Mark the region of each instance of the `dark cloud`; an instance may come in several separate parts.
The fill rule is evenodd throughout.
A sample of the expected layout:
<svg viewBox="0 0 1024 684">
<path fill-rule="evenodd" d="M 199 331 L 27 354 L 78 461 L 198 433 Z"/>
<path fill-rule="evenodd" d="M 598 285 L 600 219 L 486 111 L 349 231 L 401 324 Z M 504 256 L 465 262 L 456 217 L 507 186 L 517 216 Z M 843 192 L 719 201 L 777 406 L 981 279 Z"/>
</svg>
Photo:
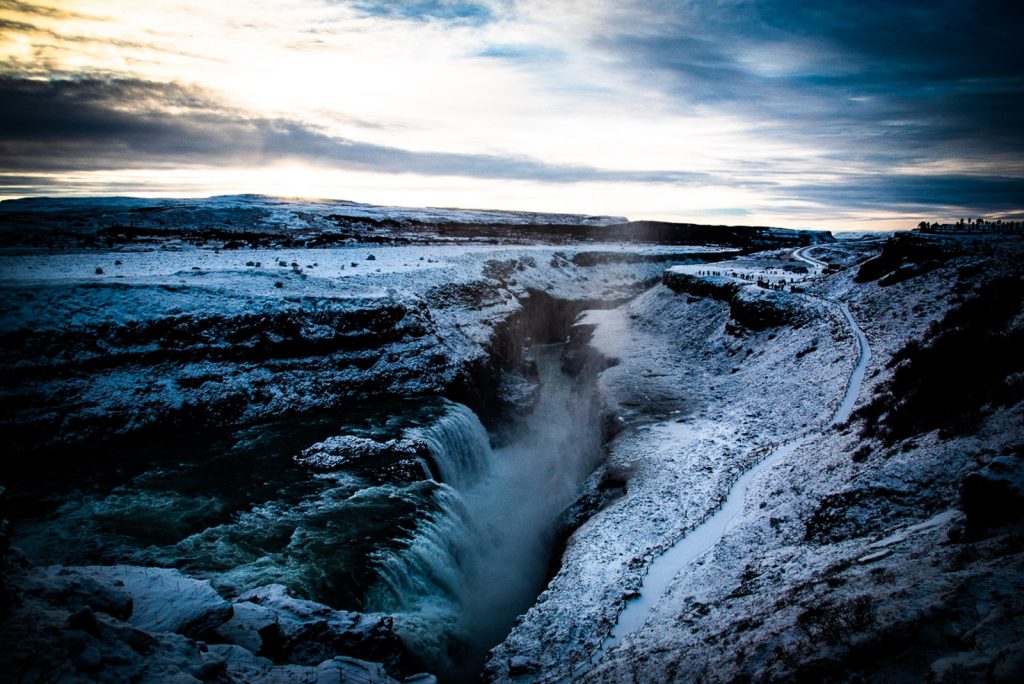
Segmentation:
<svg viewBox="0 0 1024 684">
<path fill-rule="evenodd" d="M 748 2 L 638 3 L 632 12 L 648 21 L 613 26 L 594 42 L 650 82 L 671 91 L 682 107 L 712 105 L 762 122 L 766 133 L 826 147 L 839 153 L 893 162 L 918 158 L 972 157 L 1024 151 L 1024 44 L 1017 37 L 1024 26 L 1024 4 L 1017 2 L 981 2 L 966 0 L 925 0 L 905 2 L 809 3 L 786 0 L 757 0 Z"/>
<path fill-rule="evenodd" d="M 836 182 L 777 184 L 769 178 L 787 175 L 764 165 L 749 164 L 743 180 L 679 171 L 614 171 L 584 167 L 546 164 L 533 159 L 509 156 L 416 152 L 335 137 L 293 120 L 249 117 L 219 104 L 211 94 L 177 85 L 133 80 L 99 80 L 37 81 L 0 77 L 0 174 L 0 188 L 29 194 L 59 185 L 48 174 L 110 169 L 251 166 L 293 160 L 330 167 L 399 174 L 452 175 L 491 179 L 522 179 L 560 183 L 597 181 L 691 185 L 723 184 L 763 191 L 784 201 L 815 202 L 839 210 L 886 209 L 896 212 L 922 212 L 951 209 L 974 214 L 1019 208 L 1024 194 L 1024 180 L 994 176 L 845 174 Z M 957 116 L 951 115 L 951 132 L 964 123 Z M 739 207 L 726 210 L 738 216 Z"/>
<path fill-rule="evenodd" d="M 989 212 L 1013 211 L 1020 208 L 1024 194 L 1024 179 L 989 176 L 977 176 L 958 174 L 928 175 L 916 174 L 873 174 L 849 176 L 836 183 L 798 185 L 785 189 L 792 199 L 816 201 L 830 206 L 837 205 L 847 209 L 868 209 L 907 212 L 927 212 L 944 208 L 978 214 Z"/>
<path fill-rule="evenodd" d="M 243 113 L 220 106 L 206 94 L 175 85 L 131 80 L 97 80 L 35 81 L 0 77 L 0 99 L 5 103 L 0 112 L 0 171 L 24 173 L 160 167 L 250 165 L 295 160 L 341 168 L 378 172 L 461 176 L 495 179 L 524 179 L 553 182 L 607 181 L 688 184 L 711 182 L 705 174 L 665 171 L 611 171 L 587 167 L 547 164 L 526 157 L 418 152 L 335 137 L 293 120 L 246 117 Z"/>
<path fill-rule="evenodd" d="M 50 18 L 63 19 L 69 18 L 82 19 L 95 19 L 95 17 L 77 12 L 73 12 L 66 9 L 57 7 L 37 4 L 15 0 L 0 0 L 0 10 L 4 10 L 14 12 L 20 14 L 33 15 Z"/>
</svg>

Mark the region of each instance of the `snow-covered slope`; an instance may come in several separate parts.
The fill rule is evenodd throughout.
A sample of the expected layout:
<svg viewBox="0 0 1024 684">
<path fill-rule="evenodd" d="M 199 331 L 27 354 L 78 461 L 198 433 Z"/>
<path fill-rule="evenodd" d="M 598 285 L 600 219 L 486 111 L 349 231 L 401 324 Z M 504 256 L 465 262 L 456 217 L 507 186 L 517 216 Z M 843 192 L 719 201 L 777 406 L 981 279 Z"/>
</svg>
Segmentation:
<svg viewBox="0 0 1024 684">
<path fill-rule="evenodd" d="M 561 225 L 579 225 L 596 226 L 626 222 L 624 217 L 476 209 L 396 207 L 375 205 L 341 200 L 320 200 L 287 198 L 258 195 L 229 195 L 206 198 L 167 199 L 122 197 L 52 198 L 30 198 L 0 201 L 0 228 L 34 217 L 42 222 L 55 221 L 64 229 L 94 230 L 103 226 L 115 225 L 163 229 L 182 228 L 217 228 L 259 230 L 335 228 L 348 222 L 365 221 L 370 223 L 421 224 L 454 223 L 458 224 Z"/>
<path fill-rule="evenodd" d="M 1016 391 L 993 395 L 967 427 L 942 423 L 892 439 L 910 409 L 891 403 L 892 379 L 929 345 L 941 345 L 946 312 L 966 305 L 1004 307 L 993 341 L 1022 336 L 1020 242 L 981 242 L 932 246 L 914 243 L 882 268 L 850 269 L 798 285 L 805 293 L 783 295 L 804 312 L 796 326 L 745 327 L 735 319 L 735 292 L 722 282 L 702 287 L 671 281 L 678 291 L 658 286 L 619 310 L 589 313 L 594 347 L 618 362 L 601 376 L 602 394 L 623 431 L 610 443 L 607 464 L 590 482 L 594 490 L 618 490 L 620 495 L 577 530 L 567 545 L 560 571 L 504 643 L 493 651 L 485 676 L 491 681 L 845 681 L 859 677 L 874 681 L 1017 681 L 1024 670 L 1023 615 L 1024 557 L 1019 544 L 1022 496 L 1021 393 L 1012 373 L 998 380 Z M 741 512 L 671 569 L 652 562 L 714 515 L 733 483 L 755 463 L 775 454 L 746 486 Z M 844 316 L 846 306 L 864 331 L 872 354 L 854 407 L 881 402 L 889 414 L 861 410 L 852 421 L 830 425 L 863 354 Z M 848 267 L 870 256 L 879 246 L 850 244 L 797 255 Z M 953 356 L 950 361 L 986 368 L 1009 362 L 991 350 L 985 361 Z M 651 597 L 643 579 L 652 567 L 669 580 Z M 679 267 L 673 271 L 702 272 L 740 271 L 730 264 Z M 638 619 L 619 613 L 636 599 L 646 607 Z M 975 412 L 966 391 L 943 400 L 963 403 L 962 413 Z M 973 504 L 975 487 L 993 499 Z M 997 300 L 989 284 L 1010 289 Z M 616 628 L 622 618 L 633 621 L 628 630 Z"/>
</svg>

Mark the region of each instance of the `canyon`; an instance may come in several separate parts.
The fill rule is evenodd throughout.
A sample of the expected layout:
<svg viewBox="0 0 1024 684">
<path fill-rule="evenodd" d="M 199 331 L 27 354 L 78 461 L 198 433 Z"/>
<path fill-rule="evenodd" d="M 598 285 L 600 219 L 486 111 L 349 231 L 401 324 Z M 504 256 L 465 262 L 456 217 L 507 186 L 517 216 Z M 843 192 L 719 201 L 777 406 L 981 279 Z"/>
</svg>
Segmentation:
<svg viewBox="0 0 1024 684">
<path fill-rule="evenodd" d="M 1024 665 L 1021 616 L 1024 447 L 1021 442 L 1022 241 L 1013 235 L 852 237 L 808 231 L 631 223 L 619 218 L 416 210 L 240 197 L 187 201 L 7 201 L 0 212 L 3 370 L 0 429 L 8 452 L 0 504 L 4 527 L 0 670 L 14 678 L 80 681 L 451 681 L 745 681 L 899 679 L 1014 681 Z"/>
</svg>

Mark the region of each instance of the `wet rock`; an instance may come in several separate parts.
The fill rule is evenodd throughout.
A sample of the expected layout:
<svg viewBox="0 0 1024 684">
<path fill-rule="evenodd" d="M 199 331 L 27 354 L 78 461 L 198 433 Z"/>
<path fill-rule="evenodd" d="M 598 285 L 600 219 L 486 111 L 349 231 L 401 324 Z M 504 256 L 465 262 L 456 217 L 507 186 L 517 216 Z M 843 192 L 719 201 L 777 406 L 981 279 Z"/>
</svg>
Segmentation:
<svg viewBox="0 0 1024 684">
<path fill-rule="evenodd" d="M 211 681 L 219 678 L 227 673 L 227 662 L 224 658 L 214 657 L 211 659 L 207 660 L 200 665 L 190 669 L 190 674 L 197 679 L 201 681 Z"/>
<path fill-rule="evenodd" d="M 380 664 L 349 657 L 339 656 L 323 662 L 316 667 L 317 682 L 359 682 L 365 684 L 389 684 L 396 681 L 388 676 L 385 670 Z"/>
<path fill-rule="evenodd" d="M 185 576 L 176 570 L 141 568 L 135 567 L 124 573 L 125 586 L 131 594 L 135 605 L 129 623 L 146 631 L 157 632 L 174 632 L 188 636 L 199 635 L 220 625 L 232 616 L 232 607 L 211 586 L 209 580 L 196 580 Z"/>
<path fill-rule="evenodd" d="M 70 655 L 74 656 L 85 650 L 90 645 L 90 635 L 84 632 L 77 630 L 68 630 L 61 635 L 61 642 L 64 646 Z"/>
<path fill-rule="evenodd" d="M 102 668 L 102 656 L 98 648 L 94 646 L 89 646 L 72 658 L 72 662 L 78 670 L 89 673 L 96 672 Z"/>
<path fill-rule="evenodd" d="M 282 610 L 271 611 L 276 619 L 281 619 L 285 633 L 297 641 L 315 642 L 322 652 L 313 656 L 310 644 L 300 644 L 308 650 L 310 665 L 278 664 L 231 643 L 207 645 L 170 631 L 148 631 L 86 606 L 69 611 L 68 606 L 82 599 L 83 587 L 113 586 L 112 570 L 128 578 L 118 589 L 135 591 L 136 604 L 145 614 L 151 601 L 164 596 L 164 606 L 175 619 L 181 619 L 181 596 L 193 598 L 187 604 L 201 603 L 208 614 L 212 598 L 207 594 L 208 584 L 181 576 L 177 571 L 119 566 L 83 568 L 32 568 L 11 578 L 20 599 L 0 623 L 0 681 L 162 682 L 227 681 L 265 683 L 325 681 L 393 684 L 383 665 L 353 658 L 336 657 L 338 642 L 315 641 L 316 630 L 338 625 L 338 613 L 318 604 L 296 601 L 280 592 L 293 613 Z M 351 633 L 373 634 L 385 618 L 352 615 Z M 361 655 L 374 650 L 364 641 L 352 648 Z M 390 630 L 390 620 L 385 621 L 392 643 L 402 646 Z M 173 591 L 167 585 L 172 579 L 177 585 Z M 151 578 L 147 583 L 135 576 Z M 292 625 L 291 620 L 305 624 Z"/>
<path fill-rule="evenodd" d="M 97 623 L 95 615 L 90 607 L 86 606 L 71 614 L 67 621 L 68 627 L 73 630 L 78 630 L 90 634 L 99 635 L 99 627 Z"/>
<path fill-rule="evenodd" d="M 95 573 L 85 571 L 81 568 L 68 568 L 61 566 L 52 566 L 45 568 L 41 568 L 28 579 L 23 589 L 28 594 L 41 597 L 58 606 L 64 607 L 74 613 L 86 607 L 96 612 L 105 613 L 121 620 L 126 620 L 133 612 L 133 599 L 121 580 L 111 575 L 98 578 Z"/>
<path fill-rule="evenodd" d="M 533 407 L 537 397 L 538 385 L 530 381 L 518 372 L 502 371 L 499 377 L 497 393 L 498 399 L 507 410 L 516 415 L 526 415 Z"/>
<path fill-rule="evenodd" d="M 1024 641 L 1017 641 L 1002 650 L 995 659 L 989 671 L 989 681 L 1002 683 L 1019 682 L 1024 678 Z"/>
</svg>

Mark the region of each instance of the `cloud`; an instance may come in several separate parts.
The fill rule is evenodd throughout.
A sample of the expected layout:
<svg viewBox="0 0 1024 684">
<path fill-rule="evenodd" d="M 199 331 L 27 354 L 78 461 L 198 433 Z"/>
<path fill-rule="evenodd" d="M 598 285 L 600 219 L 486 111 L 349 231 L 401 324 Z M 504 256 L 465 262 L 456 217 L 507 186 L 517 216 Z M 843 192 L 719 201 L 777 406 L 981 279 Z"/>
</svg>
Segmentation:
<svg viewBox="0 0 1024 684">
<path fill-rule="evenodd" d="M 0 172 L 56 172 L 163 167 L 249 165 L 294 161 L 381 173 L 459 176 L 490 179 L 521 179 L 563 183 L 589 181 L 689 184 L 710 182 L 709 175 L 679 171 L 617 171 L 580 166 L 549 164 L 525 157 L 414 151 L 335 137 L 304 123 L 288 119 L 252 117 L 218 104 L 209 94 L 176 85 L 133 80 L 96 79 L 39 81 L 0 77 L 0 99 L 6 103 L 0 114 Z"/>
<path fill-rule="evenodd" d="M 889 163 L 919 156 L 949 155 L 978 157 L 993 153 L 1024 151 L 1024 138 L 1018 134 L 1024 124 L 1024 45 L 1008 36 L 1006 27 L 1024 25 L 1024 5 L 1010 2 L 977 3 L 966 0 L 811 4 L 789 0 L 764 0 L 751 2 L 635 3 L 629 7 L 637 22 L 609 24 L 590 44 L 645 81 L 671 94 L 680 110 L 712 107 L 756 122 L 762 132 L 827 148 L 837 156 L 847 155 Z"/>
<path fill-rule="evenodd" d="M 392 19 L 423 21 L 435 20 L 473 25 L 479 25 L 492 21 L 495 17 L 492 7 L 489 3 L 470 0 L 407 0 L 399 3 L 389 0 L 357 0 L 350 5 L 358 11 L 367 15 Z"/>
<path fill-rule="evenodd" d="M 678 215 L 786 212 L 787 217 L 887 209 L 919 213 L 963 206 L 976 213 L 1021 208 L 1024 143 L 1024 49 L 1010 29 L 1024 24 L 1024 4 L 959 0 L 809 4 L 792 0 L 464 0 L 331 0 L 238 7 L 229 3 L 198 12 L 182 3 L 153 3 L 102 21 L 22 0 L 0 0 L 0 28 L 18 35 L 0 72 L 0 187 L 26 187 L 35 179 L 106 178 L 113 188 L 150 173 L 172 179 L 201 168 L 210 174 L 294 166 L 336 171 L 387 188 L 456 188 L 467 194 L 490 188 L 551 186 L 550 195 L 607 198 L 612 184 L 623 184 L 615 196 L 636 204 L 608 211 Z"/>
<path fill-rule="evenodd" d="M 954 174 L 931 175 L 919 174 L 871 174 L 846 177 L 835 183 L 803 184 L 786 188 L 793 199 L 808 200 L 850 209 L 913 212 L 929 212 L 945 208 L 966 210 L 974 213 L 1012 211 L 1020 208 L 1024 190 L 1024 179 L 991 176 Z"/>
<path fill-rule="evenodd" d="M 73 12 L 66 9 L 37 3 L 24 2 L 17 0 L 0 0 L 0 11 L 7 11 L 22 14 L 34 15 L 54 19 L 94 19 L 95 17 L 77 12 Z"/>
</svg>

